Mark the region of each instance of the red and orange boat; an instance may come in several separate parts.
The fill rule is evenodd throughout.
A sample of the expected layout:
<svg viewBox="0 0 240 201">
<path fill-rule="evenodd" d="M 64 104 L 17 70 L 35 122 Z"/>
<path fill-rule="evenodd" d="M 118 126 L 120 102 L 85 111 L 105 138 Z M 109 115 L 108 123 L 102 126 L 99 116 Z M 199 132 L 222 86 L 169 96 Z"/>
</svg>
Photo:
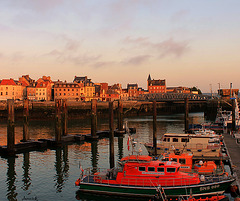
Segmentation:
<svg viewBox="0 0 240 201">
<path fill-rule="evenodd" d="M 217 166 L 214 161 L 203 161 L 201 160 L 196 163 L 193 162 L 193 155 L 188 153 L 170 152 L 172 153 L 163 153 L 161 157 L 159 158 L 163 161 L 173 161 L 177 162 L 181 164 L 180 169 L 181 171 L 186 172 L 194 172 L 200 174 L 207 175 L 212 174 L 216 174 L 221 175 L 219 174 L 224 174 L 224 169 L 223 165 Z"/>
<path fill-rule="evenodd" d="M 164 161 L 154 160 L 149 156 L 133 155 L 122 158 L 119 167 L 114 168 L 103 171 L 98 171 L 93 174 L 91 169 L 85 170 L 80 178 L 77 180 L 76 185 L 80 186 L 80 191 L 90 193 L 124 196 L 145 197 L 152 197 L 156 194 L 156 190 L 159 186 L 163 187 L 166 195 L 172 197 L 177 197 L 181 195 L 187 196 L 191 195 L 195 196 L 210 195 L 222 194 L 234 180 L 231 176 L 223 176 L 207 177 L 202 181 L 197 173 L 187 173 L 180 171 L 181 164 L 171 161 Z"/>
</svg>

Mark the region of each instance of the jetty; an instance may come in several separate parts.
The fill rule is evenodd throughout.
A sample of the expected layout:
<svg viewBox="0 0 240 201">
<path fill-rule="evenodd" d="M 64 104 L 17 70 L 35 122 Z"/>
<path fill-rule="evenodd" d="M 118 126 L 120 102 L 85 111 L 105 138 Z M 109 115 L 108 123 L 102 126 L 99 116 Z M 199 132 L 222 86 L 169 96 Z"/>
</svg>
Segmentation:
<svg viewBox="0 0 240 201">
<path fill-rule="evenodd" d="M 238 188 L 240 184 L 240 145 L 237 140 L 234 136 L 228 133 L 224 133 L 224 145 L 225 143 L 227 153 L 229 157 L 231 169 L 233 174 L 236 178 L 236 181 Z"/>
</svg>

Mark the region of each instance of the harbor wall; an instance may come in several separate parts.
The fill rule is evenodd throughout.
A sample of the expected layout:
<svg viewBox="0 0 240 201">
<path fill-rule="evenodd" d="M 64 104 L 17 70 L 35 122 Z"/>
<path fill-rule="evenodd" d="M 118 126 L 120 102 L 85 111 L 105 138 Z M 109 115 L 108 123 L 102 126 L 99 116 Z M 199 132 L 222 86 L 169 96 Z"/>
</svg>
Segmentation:
<svg viewBox="0 0 240 201">
<path fill-rule="evenodd" d="M 211 118 L 215 118 L 218 106 L 220 106 L 227 110 L 231 110 L 230 104 L 225 102 L 216 100 L 200 101 L 193 101 L 189 100 L 189 112 L 204 112 L 207 117 Z M 29 115 L 30 119 L 38 120 L 47 119 L 54 119 L 55 111 L 55 102 L 51 101 L 45 102 L 29 102 Z M 136 116 L 143 116 L 152 115 L 152 102 L 142 101 L 123 101 L 123 117 Z M 87 102 L 67 101 L 68 115 L 68 119 L 91 119 L 91 102 Z M 157 114 L 159 115 L 163 114 L 184 113 L 184 100 L 180 101 L 173 101 L 157 102 Z M 109 102 L 97 102 L 97 116 L 102 117 L 108 117 L 109 113 Z M 23 101 L 15 101 L 14 105 L 15 109 L 15 119 L 17 120 L 23 118 Z M 0 103 L 0 120 L 7 120 L 7 104 L 5 100 Z M 118 101 L 114 101 L 113 104 L 114 112 L 115 117 L 117 114 Z"/>
</svg>

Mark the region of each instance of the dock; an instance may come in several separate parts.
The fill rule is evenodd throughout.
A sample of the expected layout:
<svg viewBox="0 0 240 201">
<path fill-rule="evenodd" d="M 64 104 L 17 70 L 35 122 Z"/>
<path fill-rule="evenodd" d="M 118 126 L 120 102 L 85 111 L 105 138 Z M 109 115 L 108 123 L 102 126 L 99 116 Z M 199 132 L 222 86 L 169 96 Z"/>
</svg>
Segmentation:
<svg viewBox="0 0 240 201">
<path fill-rule="evenodd" d="M 236 182 L 239 187 L 240 181 L 240 145 L 238 142 L 237 144 L 237 139 L 232 135 L 228 134 L 230 133 L 225 133 L 224 136 L 224 143 L 227 149 L 227 153 L 229 157 L 230 162 L 232 171 L 233 171 L 233 174 L 236 178 Z"/>
</svg>

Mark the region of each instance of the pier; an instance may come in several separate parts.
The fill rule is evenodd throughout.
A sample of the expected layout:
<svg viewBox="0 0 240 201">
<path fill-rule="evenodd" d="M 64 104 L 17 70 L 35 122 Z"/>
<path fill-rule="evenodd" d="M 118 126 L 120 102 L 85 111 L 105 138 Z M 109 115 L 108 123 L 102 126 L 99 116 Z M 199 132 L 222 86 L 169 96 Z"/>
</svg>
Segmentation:
<svg viewBox="0 0 240 201">
<path fill-rule="evenodd" d="M 228 156 L 229 156 L 230 164 L 233 174 L 236 178 L 236 183 L 238 186 L 239 188 L 240 182 L 240 144 L 237 143 L 237 139 L 232 135 L 231 135 L 228 133 L 224 133 L 224 143 L 226 147 Z"/>
</svg>

